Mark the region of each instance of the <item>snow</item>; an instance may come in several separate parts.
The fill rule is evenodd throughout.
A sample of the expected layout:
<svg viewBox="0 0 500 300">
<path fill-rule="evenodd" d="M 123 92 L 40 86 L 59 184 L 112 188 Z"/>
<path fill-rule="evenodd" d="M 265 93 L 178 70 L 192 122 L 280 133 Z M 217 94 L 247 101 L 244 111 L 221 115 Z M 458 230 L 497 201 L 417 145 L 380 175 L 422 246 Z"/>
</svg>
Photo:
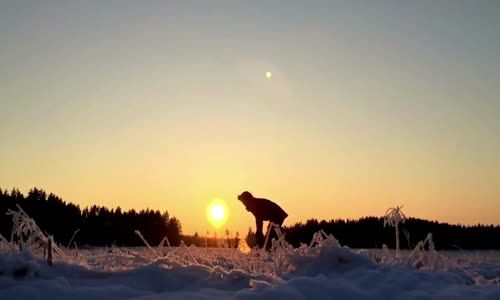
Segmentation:
<svg viewBox="0 0 500 300">
<path fill-rule="evenodd" d="M 27 252 L 21 253 L 3 251 L 0 257 L 0 299 L 157 299 L 380 299 L 500 299 L 500 286 L 497 282 L 500 271 L 500 265 L 495 263 L 475 264 L 469 267 L 456 266 L 446 270 L 424 270 L 402 265 L 378 263 L 370 257 L 369 251 L 355 251 L 339 244 L 331 235 L 313 246 L 296 249 L 275 246 L 271 254 L 255 251 L 245 254 L 236 249 L 218 249 L 187 247 L 172 248 L 168 247 L 156 249 L 158 257 L 154 258 L 150 249 L 116 248 L 79 251 L 67 250 L 64 257 L 56 257 L 51 267 L 42 258 L 34 256 Z"/>
<path fill-rule="evenodd" d="M 54 245 L 53 263 L 49 265 L 43 248 L 51 238 L 42 234 L 33 221 L 26 216 L 16 215 L 20 218 L 16 224 L 13 237 L 21 239 L 19 243 L 0 237 L 0 299 L 103 299 L 107 300 L 124 299 L 357 299 L 500 299 L 500 258 L 490 252 L 486 259 L 480 260 L 481 253 L 453 252 L 452 256 L 433 250 L 431 235 L 412 251 L 400 251 L 394 256 L 388 249 L 378 250 L 354 250 L 342 245 L 331 235 L 321 232 L 314 235 L 311 244 L 293 249 L 278 231 L 279 241 L 273 240 L 270 253 L 258 250 L 245 251 L 231 248 L 175 247 L 149 246 L 142 248 L 101 248 L 78 250 Z"/>
</svg>

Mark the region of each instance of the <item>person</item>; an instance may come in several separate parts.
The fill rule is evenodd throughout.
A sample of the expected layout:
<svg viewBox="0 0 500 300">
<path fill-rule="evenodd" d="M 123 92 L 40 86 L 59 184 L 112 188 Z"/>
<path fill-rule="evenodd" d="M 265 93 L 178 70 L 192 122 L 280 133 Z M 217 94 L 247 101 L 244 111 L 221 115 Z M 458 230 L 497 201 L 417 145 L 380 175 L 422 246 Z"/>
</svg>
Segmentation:
<svg viewBox="0 0 500 300">
<path fill-rule="evenodd" d="M 264 238 L 263 229 L 263 222 L 268 221 L 273 223 L 277 225 L 281 228 L 284 221 L 289 215 L 277 204 L 267 199 L 261 198 L 255 198 L 250 192 L 246 191 L 238 196 L 238 200 L 240 200 L 244 205 L 247 211 L 251 212 L 254 215 L 256 223 L 256 239 L 258 247 L 261 248 L 263 247 L 265 242 Z M 269 249 L 271 244 L 271 236 L 276 232 L 273 230 L 271 230 L 267 246 L 266 248 Z"/>
</svg>

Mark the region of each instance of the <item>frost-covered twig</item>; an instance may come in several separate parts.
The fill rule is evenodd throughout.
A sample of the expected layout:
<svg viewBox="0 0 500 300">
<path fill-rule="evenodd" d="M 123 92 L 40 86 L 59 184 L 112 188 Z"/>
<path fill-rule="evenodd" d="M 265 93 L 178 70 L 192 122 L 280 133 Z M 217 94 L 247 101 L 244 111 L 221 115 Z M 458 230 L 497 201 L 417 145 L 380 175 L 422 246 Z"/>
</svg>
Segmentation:
<svg viewBox="0 0 500 300">
<path fill-rule="evenodd" d="M 396 206 L 396 208 L 389 208 L 386 212 L 384 218 L 384 227 L 387 225 L 394 227 L 395 227 L 396 237 L 396 257 L 399 257 L 400 248 L 399 233 L 399 223 L 403 223 L 406 221 L 406 217 L 402 210 L 401 210 L 403 206 Z"/>
<path fill-rule="evenodd" d="M 33 252 L 36 248 L 47 247 L 48 238 L 37 225 L 35 221 L 31 218 L 28 215 L 19 205 L 16 205 L 19 211 L 8 210 L 7 215 L 11 215 L 13 220 L 13 228 L 11 234 L 11 240 L 10 242 L 13 247 L 15 238 L 17 237 L 19 245 L 22 250 L 29 250 Z M 54 243 L 52 243 L 52 248 L 53 252 L 61 257 L 65 257 L 66 256 L 62 250 Z M 26 236 L 26 240 L 22 239 Z"/>
<path fill-rule="evenodd" d="M 53 249 L 52 251 L 53 241 L 52 237 L 51 235 L 48 239 L 47 244 L 47 259 L 48 265 L 52 265 L 53 263 Z"/>
<path fill-rule="evenodd" d="M 158 257 L 155 251 L 154 250 L 149 244 L 140 232 L 139 230 L 135 230 L 135 232 L 141 239 L 145 244 L 153 253 L 155 258 L 157 258 Z"/>
<path fill-rule="evenodd" d="M 165 240 L 167 243 L 167 245 L 170 249 L 171 247 L 169 240 L 167 236 L 165 236 L 160 243 L 158 247 L 160 248 L 164 247 Z"/>
<path fill-rule="evenodd" d="M 76 235 L 80 230 L 81 229 L 79 229 L 75 231 L 73 235 L 68 244 L 67 248 L 68 250 L 70 246 L 71 244 L 71 243 L 75 237 Z"/>
</svg>

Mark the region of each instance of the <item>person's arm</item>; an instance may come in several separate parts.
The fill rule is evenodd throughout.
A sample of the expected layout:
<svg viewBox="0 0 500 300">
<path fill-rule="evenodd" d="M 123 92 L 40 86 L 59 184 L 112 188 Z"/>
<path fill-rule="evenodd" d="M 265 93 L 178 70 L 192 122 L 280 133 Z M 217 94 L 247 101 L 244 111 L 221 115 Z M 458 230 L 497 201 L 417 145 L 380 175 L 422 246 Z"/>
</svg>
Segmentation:
<svg viewBox="0 0 500 300">
<path fill-rule="evenodd" d="M 261 232 L 262 234 L 263 226 L 263 220 L 259 218 L 256 218 L 256 232 Z"/>
</svg>

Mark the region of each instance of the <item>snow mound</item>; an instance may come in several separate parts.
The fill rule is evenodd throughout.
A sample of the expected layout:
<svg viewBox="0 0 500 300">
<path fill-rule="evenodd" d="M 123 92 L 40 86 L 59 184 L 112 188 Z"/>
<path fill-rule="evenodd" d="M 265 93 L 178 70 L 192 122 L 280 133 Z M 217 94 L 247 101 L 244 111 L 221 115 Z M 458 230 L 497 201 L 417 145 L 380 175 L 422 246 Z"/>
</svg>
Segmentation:
<svg viewBox="0 0 500 300">
<path fill-rule="evenodd" d="M 40 265 L 29 253 L 13 254 L 3 253 L 5 254 L 0 255 L 0 277 L 10 277 L 18 279 L 28 277 L 34 277 L 38 276 L 40 269 Z"/>
<path fill-rule="evenodd" d="M 446 272 L 410 269 L 406 266 L 394 266 L 377 263 L 365 254 L 361 254 L 341 246 L 332 237 L 313 247 L 301 247 L 288 253 L 291 270 L 279 276 L 268 274 L 251 273 L 238 269 L 231 269 L 216 265 L 190 264 L 182 265 L 168 259 L 157 259 L 146 264 L 117 271 L 107 271 L 95 270 L 79 265 L 61 262 L 56 262 L 51 266 L 44 261 L 24 253 L 0 254 L 0 299 L 161 299 L 309 299 L 500 299 L 500 286 L 492 284 L 480 285 L 460 273 L 451 271 Z M 262 256 L 263 261 L 270 258 Z M 107 253 L 111 257 L 115 254 Z"/>
<path fill-rule="evenodd" d="M 302 245 L 302 247 L 293 250 L 287 257 L 294 270 L 290 273 L 296 276 L 312 276 L 322 274 L 328 274 L 332 272 L 344 272 L 351 269 L 363 268 L 368 269 L 376 267 L 376 262 L 368 256 L 367 252 L 355 252 L 348 247 L 340 245 L 338 241 L 332 236 L 319 232 L 325 237 L 318 240 L 314 246 L 310 246 Z"/>
</svg>

